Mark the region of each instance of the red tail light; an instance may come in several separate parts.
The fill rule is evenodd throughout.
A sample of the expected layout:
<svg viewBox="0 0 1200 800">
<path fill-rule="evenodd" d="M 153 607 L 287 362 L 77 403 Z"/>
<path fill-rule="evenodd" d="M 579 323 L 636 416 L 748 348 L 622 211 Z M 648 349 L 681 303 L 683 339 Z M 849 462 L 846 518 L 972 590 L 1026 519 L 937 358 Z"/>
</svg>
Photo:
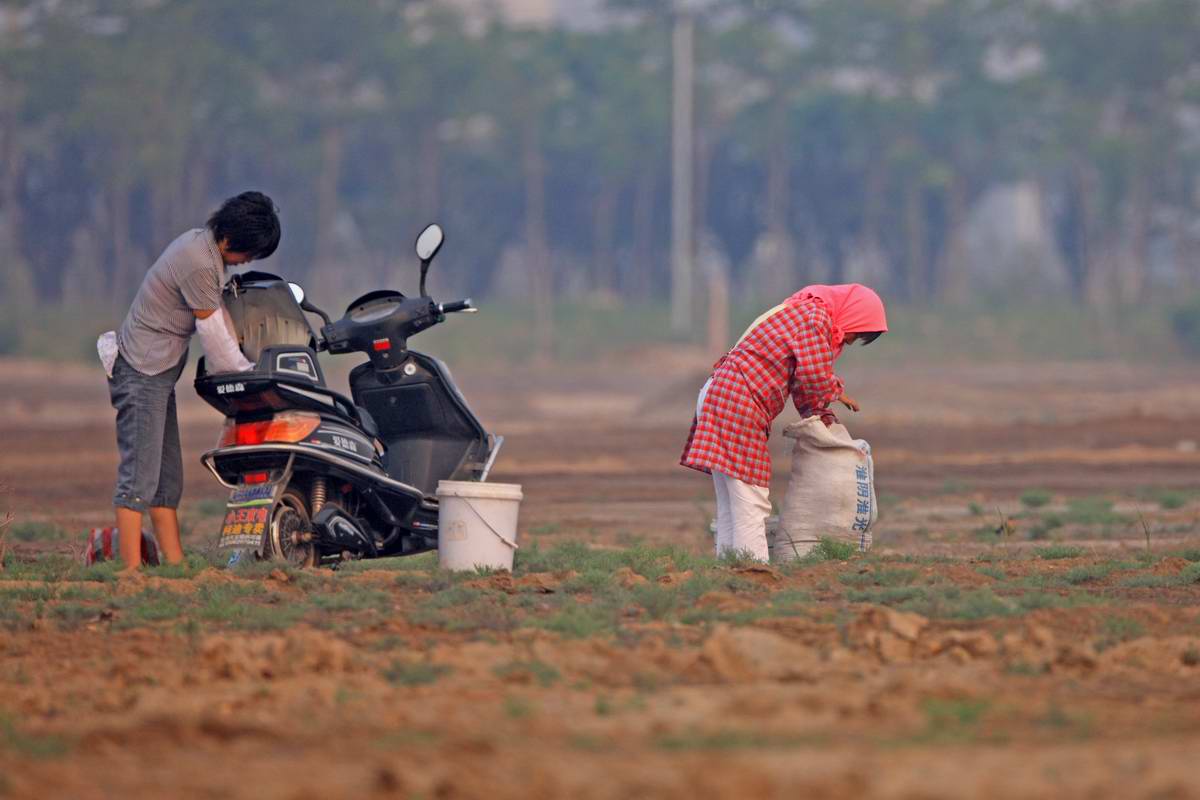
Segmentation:
<svg viewBox="0 0 1200 800">
<path fill-rule="evenodd" d="M 248 485 L 266 483 L 269 479 L 269 473 L 264 471 L 260 472 L 245 473 L 242 477 L 244 483 Z"/>
<path fill-rule="evenodd" d="M 292 443 L 301 441 L 311 434 L 320 424 L 320 417 L 316 414 L 301 412 L 283 412 L 267 420 L 252 422 L 236 423 L 232 420 L 227 420 L 218 445 L 224 447 L 235 445 L 253 445 L 268 442 L 285 442 Z"/>
</svg>

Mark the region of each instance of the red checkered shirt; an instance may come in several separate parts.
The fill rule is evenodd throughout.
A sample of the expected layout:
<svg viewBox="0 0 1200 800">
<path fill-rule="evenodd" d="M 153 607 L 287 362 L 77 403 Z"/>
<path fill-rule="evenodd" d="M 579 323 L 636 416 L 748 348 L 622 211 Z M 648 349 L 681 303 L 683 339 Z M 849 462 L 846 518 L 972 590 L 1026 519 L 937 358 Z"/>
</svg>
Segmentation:
<svg viewBox="0 0 1200 800">
<path fill-rule="evenodd" d="M 772 421 L 783 411 L 789 394 L 801 416 L 833 417 L 828 406 L 840 396 L 844 382 L 833 373 L 833 364 L 837 354 L 832 344 L 832 319 L 823 302 L 813 297 L 780 309 L 753 328 L 734 348 L 717 362 L 698 417 L 694 418 L 680 464 L 707 473 L 716 471 L 757 486 L 769 486 L 771 474 L 768 440 Z"/>
</svg>

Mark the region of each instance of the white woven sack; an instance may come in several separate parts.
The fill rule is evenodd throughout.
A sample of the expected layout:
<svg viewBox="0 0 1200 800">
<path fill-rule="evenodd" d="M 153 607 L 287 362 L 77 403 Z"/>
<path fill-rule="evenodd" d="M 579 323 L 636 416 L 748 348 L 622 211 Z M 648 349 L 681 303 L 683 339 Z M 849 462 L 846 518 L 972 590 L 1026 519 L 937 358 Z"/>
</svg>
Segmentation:
<svg viewBox="0 0 1200 800">
<path fill-rule="evenodd" d="M 817 417 L 809 417 L 786 427 L 784 435 L 795 440 L 791 477 L 772 551 L 772 561 L 786 561 L 807 555 L 823 537 L 850 543 L 862 551 L 868 550 L 872 543 L 871 528 L 878 516 L 874 486 L 873 461 L 869 444 L 865 440 L 853 439 L 843 424 L 826 425 Z"/>
</svg>

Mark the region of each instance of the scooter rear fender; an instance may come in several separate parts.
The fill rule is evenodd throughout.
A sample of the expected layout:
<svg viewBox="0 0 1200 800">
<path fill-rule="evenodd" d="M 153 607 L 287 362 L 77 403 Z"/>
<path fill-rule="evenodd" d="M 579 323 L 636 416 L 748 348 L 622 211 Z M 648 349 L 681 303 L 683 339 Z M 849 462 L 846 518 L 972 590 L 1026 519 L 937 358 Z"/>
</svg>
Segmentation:
<svg viewBox="0 0 1200 800">
<path fill-rule="evenodd" d="M 201 457 L 201 462 L 221 484 L 230 489 L 236 488 L 242 475 L 248 472 L 275 468 L 294 455 L 293 471 L 316 472 L 330 477 L 368 486 L 385 497 L 390 505 L 398 504 L 404 508 L 404 513 L 393 512 L 400 520 L 408 515 L 409 507 L 415 508 L 428 500 L 418 488 L 389 478 L 376 463 L 367 463 L 329 448 L 308 444 L 267 443 L 259 445 L 241 445 L 218 448 L 205 452 Z"/>
</svg>

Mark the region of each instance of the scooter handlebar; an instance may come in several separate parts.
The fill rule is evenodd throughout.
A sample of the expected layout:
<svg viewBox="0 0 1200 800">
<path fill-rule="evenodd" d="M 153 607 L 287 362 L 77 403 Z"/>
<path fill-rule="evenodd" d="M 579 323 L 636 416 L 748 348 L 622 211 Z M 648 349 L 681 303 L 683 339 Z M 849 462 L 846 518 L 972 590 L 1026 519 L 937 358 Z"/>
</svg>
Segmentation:
<svg viewBox="0 0 1200 800">
<path fill-rule="evenodd" d="M 443 314 L 460 312 L 475 313 L 479 310 L 474 307 L 470 298 L 462 300 L 443 303 L 438 306 L 439 312 Z"/>
</svg>

